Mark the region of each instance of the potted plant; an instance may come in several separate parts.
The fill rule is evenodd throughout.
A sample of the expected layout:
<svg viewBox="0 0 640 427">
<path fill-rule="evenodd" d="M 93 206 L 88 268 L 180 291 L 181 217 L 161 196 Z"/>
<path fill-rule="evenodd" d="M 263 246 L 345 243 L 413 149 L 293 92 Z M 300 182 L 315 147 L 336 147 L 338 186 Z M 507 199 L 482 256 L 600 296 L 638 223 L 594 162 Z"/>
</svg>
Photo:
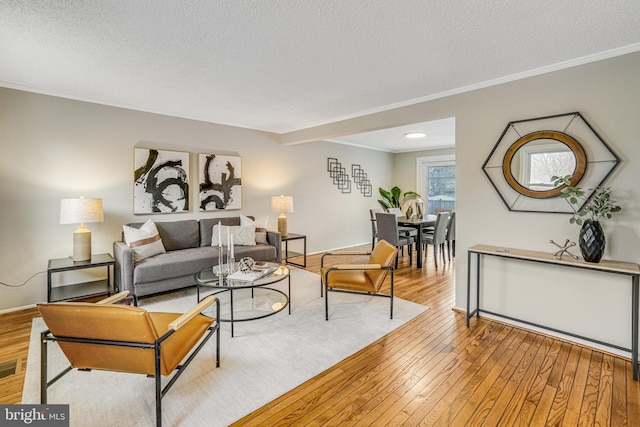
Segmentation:
<svg viewBox="0 0 640 427">
<path fill-rule="evenodd" d="M 408 191 L 403 194 L 400 188 L 395 186 L 389 191 L 379 187 L 379 192 L 382 197 L 378 201 L 385 211 L 387 211 L 391 208 L 402 208 L 404 204 L 414 200 L 416 201 L 416 208 L 418 216 L 420 216 L 425 212 L 419 212 L 424 210 L 424 201 L 422 201 L 421 195 L 413 191 Z M 407 217 L 412 216 L 408 212 Z"/>
<path fill-rule="evenodd" d="M 604 252 L 606 241 L 604 232 L 600 223 L 600 219 L 610 219 L 613 213 L 619 212 L 622 209 L 618 202 L 612 199 L 612 191 L 610 187 L 598 187 L 594 188 L 592 193 L 588 200 L 583 204 L 586 192 L 579 187 L 572 186 L 570 180 L 570 176 L 561 177 L 555 176 L 553 178 L 555 186 L 565 185 L 561 192 L 560 197 L 567 200 L 572 205 L 582 205 L 579 209 L 575 211 L 569 221 L 573 224 L 581 225 L 581 229 L 579 235 L 579 246 L 584 259 L 588 262 L 599 262 Z"/>
</svg>

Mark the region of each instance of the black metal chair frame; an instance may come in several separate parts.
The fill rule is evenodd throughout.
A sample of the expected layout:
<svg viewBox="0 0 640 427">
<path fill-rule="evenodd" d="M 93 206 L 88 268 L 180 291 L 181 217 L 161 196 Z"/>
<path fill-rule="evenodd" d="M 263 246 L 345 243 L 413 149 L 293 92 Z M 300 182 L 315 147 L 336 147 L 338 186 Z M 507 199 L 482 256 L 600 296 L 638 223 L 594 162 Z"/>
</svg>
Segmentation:
<svg viewBox="0 0 640 427">
<path fill-rule="evenodd" d="M 220 367 L 220 335 L 219 331 L 220 301 L 216 298 L 216 308 L 215 323 L 208 328 L 208 332 L 200 342 L 191 352 L 186 360 L 175 368 L 175 373 L 163 389 L 161 383 L 161 344 L 173 334 L 176 330 L 170 330 L 160 337 L 153 343 L 142 343 L 138 342 L 103 340 L 69 337 L 53 336 L 49 329 L 41 333 L 41 370 L 40 391 L 42 404 L 47 404 L 47 389 L 74 368 L 70 365 L 49 381 L 47 369 L 47 342 L 68 342 L 140 348 L 145 349 L 154 349 L 155 357 L 155 374 L 149 377 L 155 378 L 156 422 L 157 427 L 162 427 L 162 399 L 176 381 L 214 333 L 216 333 L 216 367 Z M 92 369 L 78 369 L 84 371 L 89 371 Z"/>
<path fill-rule="evenodd" d="M 367 295 L 388 298 L 390 299 L 390 319 L 393 319 L 393 307 L 394 285 L 394 276 L 395 270 L 394 266 L 380 266 L 380 268 L 376 268 L 376 270 L 390 270 L 390 295 L 372 292 L 362 292 L 350 290 L 331 288 L 328 285 L 328 277 L 330 272 L 340 270 L 339 268 L 329 267 L 325 273 L 324 287 L 325 293 L 325 320 L 328 320 L 328 297 L 329 291 L 333 292 L 360 295 Z M 323 268 L 325 257 L 330 256 L 353 255 L 371 255 L 371 252 L 363 252 L 345 251 L 338 253 L 325 253 L 321 258 L 321 268 Z M 321 298 L 322 296 L 322 289 L 323 287 L 321 283 Z"/>
</svg>

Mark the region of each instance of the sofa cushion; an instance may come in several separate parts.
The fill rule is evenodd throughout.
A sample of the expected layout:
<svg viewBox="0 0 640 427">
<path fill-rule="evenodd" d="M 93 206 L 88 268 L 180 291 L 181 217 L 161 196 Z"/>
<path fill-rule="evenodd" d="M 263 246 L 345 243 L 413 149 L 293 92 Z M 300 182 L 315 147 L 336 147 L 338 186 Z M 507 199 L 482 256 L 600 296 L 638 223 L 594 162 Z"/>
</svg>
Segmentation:
<svg viewBox="0 0 640 427">
<path fill-rule="evenodd" d="M 224 217 L 222 218 L 208 218 L 199 220 L 200 234 L 200 246 L 211 246 L 212 242 L 212 232 L 213 226 L 219 223 L 220 221 L 221 225 L 232 226 L 236 226 L 240 225 L 240 217 Z"/>
<path fill-rule="evenodd" d="M 137 262 L 156 255 L 166 252 L 165 248 L 162 241 L 156 226 L 153 221 L 149 220 L 139 227 L 123 226 L 123 231 L 125 242 L 132 250 L 133 252 L 134 261 Z"/>
<path fill-rule="evenodd" d="M 197 248 L 199 245 L 199 228 L 197 220 L 181 220 L 183 221 L 165 222 L 156 222 L 157 227 L 166 249 L 169 251 L 192 248 Z"/>
<path fill-rule="evenodd" d="M 156 226 L 166 250 L 170 251 L 191 248 L 195 248 L 199 246 L 199 232 L 198 221 L 194 220 L 181 220 L 183 221 L 163 222 L 155 222 Z M 126 226 L 137 228 L 140 228 L 144 223 L 131 223 Z"/>
<path fill-rule="evenodd" d="M 186 276 L 193 276 L 200 271 L 218 264 L 218 247 L 206 246 L 208 247 L 193 248 L 163 253 L 143 260 L 136 264 L 133 274 L 133 285 L 145 283 L 165 281 L 171 279 Z M 236 258 L 250 257 L 257 261 L 276 261 L 277 253 L 275 246 L 263 244 L 252 246 L 239 246 L 234 249 Z"/>
<path fill-rule="evenodd" d="M 213 227 L 212 234 L 211 246 L 228 246 L 230 236 L 233 240 L 233 246 L 253 246 L 256 244 L 255 233 L 255 228 L 252 226 L 228 226 L 215 224 Z M 219 241 L 221 237 L 222 241 Z"/>
<path fill-rule="evenodd" d="M 191 276 L 205 268 L 218 264 L 218 252 L 217 248 L 207 247 L 209 248 L 191 248 L 178 251 L 170 251 L 144 260 L 138 263 L 134 269 L 133 282 L 135 284 L 151 282 L 191 275 Z"/>
<path fill-rule="evenodd" d="M 255 239 L 256 243 L 268 243 L 267 238 L 267 231 L 268 217 L 261 217 L 254 220 L 253 218 L 240 214 L 240 226 L 253 226 L 255 229 Z"/>
</svg>

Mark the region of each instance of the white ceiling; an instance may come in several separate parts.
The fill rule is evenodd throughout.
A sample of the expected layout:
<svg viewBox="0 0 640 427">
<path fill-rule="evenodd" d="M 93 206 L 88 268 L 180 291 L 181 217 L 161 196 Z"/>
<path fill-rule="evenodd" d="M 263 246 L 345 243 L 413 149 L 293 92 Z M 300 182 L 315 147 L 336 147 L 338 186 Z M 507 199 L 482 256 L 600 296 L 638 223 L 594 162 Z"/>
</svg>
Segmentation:
<svg viewBox="0 0 640 427">
<path fill-rule="evenodd" d="M 437 0 L 217 0 L 213 1 L 159 0 L 0 0 L 0 86 L 194 119 L 280 133 L 285 133 L 430 99 L 520 77 L 640 50 L 640 0 L 486 0 L 453 2 Z M 396 145 L 376 142 L 375 148 L 406 152 Z M 360 139 L 354 143 L 367 146 L 367 141 Z"/>
<path fill-rule="evenodd" d="M 385 129 L 337 138 L 327 140 L 340 143 L 396 153 L 403 152 L 408 152 L 428 149 L 447 148 L 455 146 L 455 118 L 448 118 Z M 406 138 L 405 134 L 413 132 L 422 132 L 426 134 L 425 138 L 415 139 Z"/>
</svg>

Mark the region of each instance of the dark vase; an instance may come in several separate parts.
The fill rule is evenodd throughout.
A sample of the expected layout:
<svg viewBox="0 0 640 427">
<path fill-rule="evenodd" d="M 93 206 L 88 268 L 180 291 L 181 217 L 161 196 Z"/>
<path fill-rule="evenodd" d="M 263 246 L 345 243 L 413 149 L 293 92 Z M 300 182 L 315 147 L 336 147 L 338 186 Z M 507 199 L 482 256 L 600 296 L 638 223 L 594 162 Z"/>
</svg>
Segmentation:
<svg viewBox="0 0 640 427">
<path fill-rule="evenodd" d="M 605 248 L 606 241 L 604 232 L 599 222 L 588 219 L 582 225 L 579 236 L 579 246 L 583 257 L 586 262 L 598 263 L 602 258 Z"/>
</svg>

